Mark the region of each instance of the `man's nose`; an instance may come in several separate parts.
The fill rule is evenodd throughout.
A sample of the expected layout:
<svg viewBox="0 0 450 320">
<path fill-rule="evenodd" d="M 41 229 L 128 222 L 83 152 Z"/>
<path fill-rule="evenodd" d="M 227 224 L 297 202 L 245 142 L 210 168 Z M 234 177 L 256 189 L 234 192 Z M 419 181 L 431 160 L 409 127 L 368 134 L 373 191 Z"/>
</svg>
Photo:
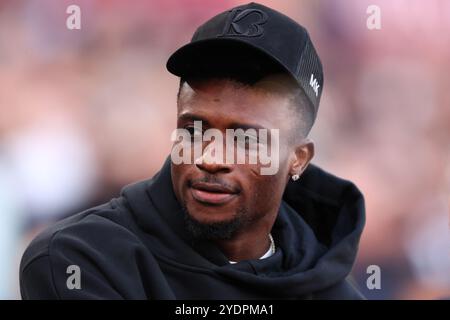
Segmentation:
<svg viewBox="0 0 450 320">
<path fill-rule="evenodd" d="M 220 172 L 225 173 L 231 172 L 232 168 L 232 164 L 227 164 L 226 162 L 224 150 L 222 151 L 218 149 L 215 143 L 210 143 L 203 151 L 201 156 L 195 159 L 195 165 L 201 170 L 206 171 L 211 174 Z"/>
</svg>

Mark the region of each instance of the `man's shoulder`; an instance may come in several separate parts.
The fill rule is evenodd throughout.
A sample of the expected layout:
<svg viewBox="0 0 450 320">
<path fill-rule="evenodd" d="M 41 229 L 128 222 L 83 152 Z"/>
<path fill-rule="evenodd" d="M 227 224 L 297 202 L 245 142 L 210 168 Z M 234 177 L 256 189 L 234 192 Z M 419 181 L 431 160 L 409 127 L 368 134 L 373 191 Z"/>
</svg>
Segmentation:
<svg viewBox="0 0 450 320">
<path fill-rule="evenodd" d="M 124 204 L 123 198 L 115 198 L 110 201 L 101 205 L 93 207 L 73 215 L 58 222 L 39 233 L 31 242 L 26 249 L 23 255 L 20 268 L 21 272 L 30 264 L 39 258 L 59 253 L 63 250 L 66 251 L 75 250 L 79 247 L 87 246 L 94 247 L 99 247 L 107 245 L 112 237 L 117 238 L 122 236 L 133 237 L 129 227 L 132 218 L 130 212 Z"/>
<path fill-rule="evenodd" d="M 22 258 L 20 268 L 20 285 L 22 298 L 27 299 L 107 299 L 119 299 L 125 297 L 145 297 L 145 293 L 138 286 L 130 287 L 131 278 L 138 284 L 139 273 L 135 272 L 137 257 L 142 257 L 142 252 L 146 248 L 135 229 L 133 212 L 129 208 L 125 198 L 121 197 L 113 199 L 107 203 L 87 210 L 60 221 L 42 232 L 30 243 Z M 69 274 L 74 272 L 81 280 L 80 285 L 84 290 L 71 290 L 68 284 Z M 146 255 L 146 261 L 150 264 L 156 264 L 150 255 Z M 130 273 L 136 274 L 134 278 L 130 277 Z"/>
</svg>

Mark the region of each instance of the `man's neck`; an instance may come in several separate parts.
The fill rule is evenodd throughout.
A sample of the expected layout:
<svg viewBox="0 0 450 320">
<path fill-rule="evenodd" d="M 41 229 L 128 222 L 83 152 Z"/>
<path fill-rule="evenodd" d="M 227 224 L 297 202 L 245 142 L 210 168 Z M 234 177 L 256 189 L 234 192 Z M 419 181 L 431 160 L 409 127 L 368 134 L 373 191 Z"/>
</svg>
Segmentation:
<svg viewBox="0 0 450 320">
<path fill-rule="evenodd" d="M 216 243 L 221 250 L 229 260 L 237 262 L 244 260 L 249 260 L 258 259 L 268 251 L 271 245 L 269 234 L 272 228 L 276 215 L 274 215 L 270 221 L 260 221 L 259 226 L 253 225 L 252 228 L 246 228 L 234 235 L 231 239 L 221 240 L 217 240 Z"/>
</svg>

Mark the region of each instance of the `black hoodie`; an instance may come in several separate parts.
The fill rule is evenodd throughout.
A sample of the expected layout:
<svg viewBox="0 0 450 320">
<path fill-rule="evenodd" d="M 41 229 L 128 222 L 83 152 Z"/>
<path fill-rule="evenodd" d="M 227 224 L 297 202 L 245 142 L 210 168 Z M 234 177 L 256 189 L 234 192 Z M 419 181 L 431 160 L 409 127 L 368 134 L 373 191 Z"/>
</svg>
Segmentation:
<svg viewBox="0 0 450 320">
<path fill-rule="evenodd" d="M 225 256 L 212 242 L 193 240 L 185 230 L 181 208 L 175 197 L 171 184 L 170 163 L 169 157 L 161 170 L 151 179 L 124 187 L 120 196 L 107 203 L 65 219 L 40 234 L 29 246 L 23 256 L 20 269 L 20 286 L 23 299 L 357 299 L 362 297 L 346 280 L 354 262 L 365 218 L 363 196 L 353 184 L 329 174 L 311 164 L 298 181 L 288 183 L 272 233 L 277 249 L 274 255 L 265 259 L 243 261 L 231 265 Z M 68 286 L 74 272 L 70 265 L 79 266 L 80 289 Z"/>
</svg>

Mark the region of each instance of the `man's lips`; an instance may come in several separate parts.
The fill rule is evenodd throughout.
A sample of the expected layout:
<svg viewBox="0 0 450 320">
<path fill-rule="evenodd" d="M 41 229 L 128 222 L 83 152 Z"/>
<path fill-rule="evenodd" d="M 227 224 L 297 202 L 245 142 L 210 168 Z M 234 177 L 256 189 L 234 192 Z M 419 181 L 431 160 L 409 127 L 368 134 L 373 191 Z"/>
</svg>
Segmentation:
<svg viewBox="0 0 450 320">
<path fill-rule="evenodd" d="M 198 182 L 191 185 L 191 192 L 194 199 L 203 203 L 216 204 L 224 204 L 230 201 L 237 196 L 238 192 L 235 190 L 220 184 L 207 183 L 203 182 Z"/>
</svg>

